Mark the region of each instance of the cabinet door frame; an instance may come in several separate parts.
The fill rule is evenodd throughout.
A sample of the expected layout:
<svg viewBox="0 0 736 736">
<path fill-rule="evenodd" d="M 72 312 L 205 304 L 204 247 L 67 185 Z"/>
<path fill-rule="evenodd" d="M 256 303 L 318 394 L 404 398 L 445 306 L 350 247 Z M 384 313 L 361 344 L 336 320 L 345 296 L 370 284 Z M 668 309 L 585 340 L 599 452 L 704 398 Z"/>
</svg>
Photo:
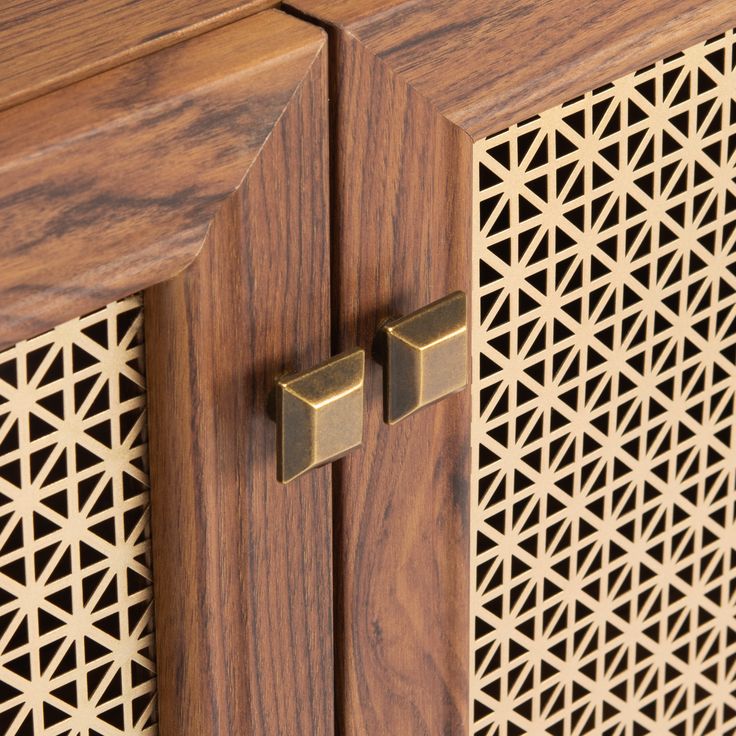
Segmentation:
<svg viewBox="0 0 736 736">
<path fill-rule="evenodd" d="M 338 327 L 339 346 L 369 347 L 381 319 L 410 312 L 458 288 L 473 294 L 474 184 L 478 178 L 472 150 L 476 141 L 735 26 L 736 10 L 729 0 L 582 2 L 577 0 L 473 2 L 469 0 L 344 0 L 288 0 L 287 7 L 329 31 L 331 55 L 334 281 L 333 321 Z M 337 729 L 341 734 L 466 734 L 473 719 L 469 689 L 473 627 L 469 609 L 472 568 L 471 479 L 480 459 L 470 453 L 471 402 L 470 389 L 390 427 L 381 424 L 380 373 L 374 369 L 366 375 L 367 412 L 365 449 L 337 463 L 335 492 Z"/>
<path fill-rule="evenodd" d="M 267 416 L 267 397 L 274 378 L 288 368 L 306 368 L 330 356 L 326 37 L 322 30 L 275 10 L 268 10 L 67 86 L 1 112 L 0 167 L 9 172 L 0 183 L 0 221 L 6 236 L 0 255 L 0 344 L 9 345 L 139 290 L 144 293 L 159 728 L 162 736 L 256 733 L 333 734 L 331 469 L 322 467 L 284 488 L 275 479 L 275 429 Z"/>
</svg>

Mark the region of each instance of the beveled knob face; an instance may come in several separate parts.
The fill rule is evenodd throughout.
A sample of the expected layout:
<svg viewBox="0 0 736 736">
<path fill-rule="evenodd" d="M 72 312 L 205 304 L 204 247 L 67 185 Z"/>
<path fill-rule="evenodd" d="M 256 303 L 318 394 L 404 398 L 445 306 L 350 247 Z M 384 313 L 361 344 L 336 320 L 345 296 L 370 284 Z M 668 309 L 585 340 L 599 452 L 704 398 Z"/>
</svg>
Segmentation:
<svg viewBox="0 0 736 736">
<path fill-rule="evenodd" d="M 384 420 L 393 425 L 419 409 L 462 389 L 467 385 L 467 338 L 466 298 L 464 292 L 455 292 L 404 317 L 388 321 L 382 325 L 384 362 Z"/>
<path fill-rule="evenodd" d="M 362 443 L 363 424 L 364 374 L 365 353 L 361 348 L 333 358 L 307 371 L 282 377 L 275 385 L 275 408 L 277 427 L 277 479 L 286 484 L 311 469 L 337 459 Z"/>
</svg>

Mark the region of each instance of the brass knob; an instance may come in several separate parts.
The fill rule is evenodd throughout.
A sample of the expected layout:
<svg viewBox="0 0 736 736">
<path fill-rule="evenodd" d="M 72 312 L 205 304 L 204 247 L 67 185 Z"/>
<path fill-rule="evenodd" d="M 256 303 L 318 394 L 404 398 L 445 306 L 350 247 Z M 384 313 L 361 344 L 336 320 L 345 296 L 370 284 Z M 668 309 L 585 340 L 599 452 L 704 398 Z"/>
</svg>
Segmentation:
<svg viewBox="0 0 736 736">
<path fill-rule="evenodd" d="M 359 348 L 351 352 L 337 356 L 309 370 L 277 379 L 275 387 L 274 418 L 277 424 L 277 477 L 280 482 L 287 483 L 311 469 L 337 459 L 362 443 L 365 352 Z"/>
<path fill-rule="evenodd" d="M 464 292 L 455 292 L 406 316 L 383 323 L 379 330 L 378 355 L 384 366 L 384 419 L 389 424 L 394 424 L 421 408 L 460 390 L 467 385 L 467 332 L 466 299 Z"/>
</svg>

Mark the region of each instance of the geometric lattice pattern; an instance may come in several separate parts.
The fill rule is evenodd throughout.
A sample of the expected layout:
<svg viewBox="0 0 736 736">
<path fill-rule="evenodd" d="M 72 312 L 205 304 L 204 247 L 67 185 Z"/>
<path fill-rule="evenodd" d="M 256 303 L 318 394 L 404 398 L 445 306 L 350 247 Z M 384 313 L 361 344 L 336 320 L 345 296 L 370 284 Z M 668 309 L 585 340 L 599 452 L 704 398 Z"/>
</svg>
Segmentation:
<svg viewBox="0 0 736 736">
<path fill-rule="evenodd" d="M 736 722 L 736 36 L 729 32 L 479 142 L 475 148 L 476 188 L 474 319 L 474 452 L 471 733 L 485 735 L 734 736 Z"/>
<path fill-rule="evenodd" d="M 149 510 L 141 297 L 133 296 L 0 353 L 0 734 L 16 736 L 64 736 L 152 735 L 156 733 L 154 651 L 149 531 Z"/>
</svg>

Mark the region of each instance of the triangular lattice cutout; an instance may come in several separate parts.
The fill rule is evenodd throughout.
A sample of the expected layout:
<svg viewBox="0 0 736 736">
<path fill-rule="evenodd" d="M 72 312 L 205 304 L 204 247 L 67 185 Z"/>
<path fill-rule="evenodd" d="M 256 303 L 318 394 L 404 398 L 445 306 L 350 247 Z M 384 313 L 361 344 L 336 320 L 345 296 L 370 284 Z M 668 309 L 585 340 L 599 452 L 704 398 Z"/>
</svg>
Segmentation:
<svg viewBox="0 0 736 736">
<path fill-rule="evenodd" d="M 29 734 L 89 736 L 155 736 L 155 676 L 148 508 L 147 458 L 141 298 L 135 295 L 0 353 L 0 733 L 12 736 Z"/>
<path fill-rule="evenodd" d="M 473 734 L 560 736 L 671 734 L 690 736 L 736 734 L 736 57 L 734 33 L 727 33 L 476 144 L 477 198 L 475 252 L 474 380 L 472 666 Z"/>
</svg>

